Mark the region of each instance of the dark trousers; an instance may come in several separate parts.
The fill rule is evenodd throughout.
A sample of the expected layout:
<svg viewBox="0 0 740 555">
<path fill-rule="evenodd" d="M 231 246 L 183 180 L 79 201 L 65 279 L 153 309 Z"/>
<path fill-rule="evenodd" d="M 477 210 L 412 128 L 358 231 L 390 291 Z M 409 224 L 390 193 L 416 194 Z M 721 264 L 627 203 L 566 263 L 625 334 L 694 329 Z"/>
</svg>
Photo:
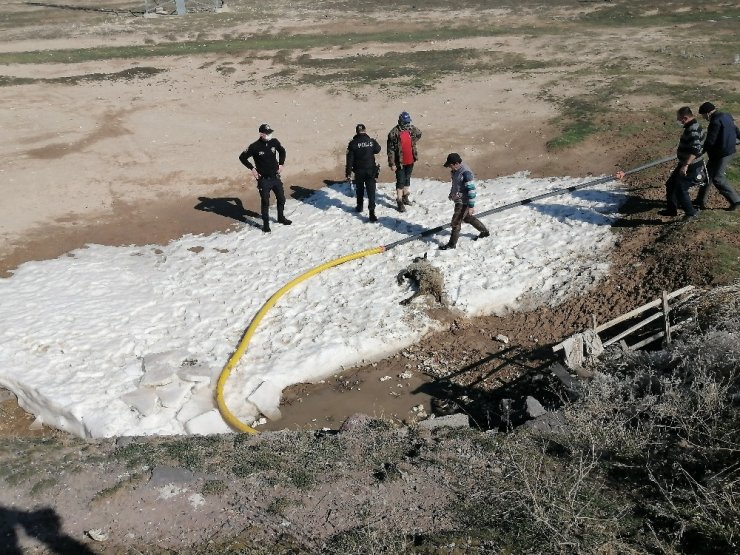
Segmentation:
<svg viewBox="0 0 740 555">
<path fill-rule="evenodd" d="M 397 166 L 396 173 L 396 190 L 407 188 L 410 186 L 410 180 L 414 165 L 413 163 L 409 165 L 401 165 Z"/>
<path fill-rule="evenodd" d="M 354 182 L 356 189 L 357 207 L 363 207 L 365 191 L 367 191 L 368 205 L 370 211 L 374 211 L 376 204 L 376 187 L 375 170 L 374 168 L 370 170 L 359 170 L 354 172 L 355 176 Z"/>
<path fill-rule="evenodd" d="M 285 195 L 284 194 L 283 184 L 279 177 L 263 177 L 258 178 L 257 187 L 260 194 L 261 204 L 261 213 L 264 224 L 269 224 L 269 212 L 270 192 L 273 191 L 277 201 L 277 211 L 279 220 L 284 218 Z"/>
<path fill-rule="evenodd" d="M 677 215 L 679 205 L 688 217 L 693 215 L 697 212 L 692 205 L 689 193 L 689 188 L 694 185 L 696 178 L 703 169 L 703 161 L 699 161 L 689 166 L 685 176 L 680 172 L 681 165 L 676 167 L 666 182 L 666 189 L 667 211 Z"/>
<path fill-rule="evenodd" d="M 727 178 L 726 173 L 734 154 L 723 157 L 710 157 L 707 163 L 708 178 L 707 183 L 700 188 L 696 200 L 698 204 L 702 205 L 706 204 L 709 196 L 710 188 L 713 183 L 723 197 L 732 205 L 740 203 L 740 197 L 730 184 Z"/>
<path fill-rule="evenodd" d="M 467 223 L 471 225 L 480 232 L 484 232 L 488 231 L 484 224 L 473 215 L 469 214 L 467 205 L 456 203 L 455 206 L 451 222 L 452 226 L 451 235 L 449 242 L 449 246 L 455 246 L 459 238 L 461 230 L 462 223 Z"/>
</svg>

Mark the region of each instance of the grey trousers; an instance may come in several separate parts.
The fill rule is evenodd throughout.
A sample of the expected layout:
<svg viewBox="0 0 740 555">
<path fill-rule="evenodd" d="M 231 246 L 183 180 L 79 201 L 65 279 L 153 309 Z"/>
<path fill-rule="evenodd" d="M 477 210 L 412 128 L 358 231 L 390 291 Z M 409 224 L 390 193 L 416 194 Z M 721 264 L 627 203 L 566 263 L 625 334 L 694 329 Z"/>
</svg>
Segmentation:
<svg viewBox="0 0 740 555">
<path fill-rule="evenodd" d="M 732 205 L 740 203 L 740 196 L 730 184 L 727 178 L 726 173 L 734 154 L 719 158 L 709 158 L 707 163 L 708 181 L 706 185 L 701 186 L 697 196 L 696 203 L 700 205 L 705 205 L 708 198 L 712 182 L 723 197 Z"/>
</svg>

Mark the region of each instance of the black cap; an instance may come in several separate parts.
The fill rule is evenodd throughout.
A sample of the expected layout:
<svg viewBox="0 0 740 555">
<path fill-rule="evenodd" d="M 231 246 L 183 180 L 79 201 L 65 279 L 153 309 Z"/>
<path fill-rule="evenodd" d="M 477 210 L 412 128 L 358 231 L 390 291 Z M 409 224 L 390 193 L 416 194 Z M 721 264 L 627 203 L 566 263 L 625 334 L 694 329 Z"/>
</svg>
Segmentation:
<svg viewBox="0 0 740 555">
<path fill-rule="evenodd" d="M 446 161 L 443 165 L 444 167 L 448 167 L 452 165 L 453 164 L 457 164 L 462 163 L 462 159 L 458 153 L 450 153 L 447 157 Z"/>
<path fill-rule="evenodd" d="M 708 102 L 704 102 L 699 108 L 699 114 L 708 114 L 715 110 L 716 108 L 712 103 Z"/>
<path fill-rule="evenodd" d="M 273 130 L 268 123 L 264 123 L 260 125 L 259 129 L 259 133 L 269 134 L 273 132 Z"/>
<path fill-rule="evenodd" d="M 364 124 L 360 123 L 356 125 L 356 133 L 366 132 L 366 127 Z"/>
</svg>

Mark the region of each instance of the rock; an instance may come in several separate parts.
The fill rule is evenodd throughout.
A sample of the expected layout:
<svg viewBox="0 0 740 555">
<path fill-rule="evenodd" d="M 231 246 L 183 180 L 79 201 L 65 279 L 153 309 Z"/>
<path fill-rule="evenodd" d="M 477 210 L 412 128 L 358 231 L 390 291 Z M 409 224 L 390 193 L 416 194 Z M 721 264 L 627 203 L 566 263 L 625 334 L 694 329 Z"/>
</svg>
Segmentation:
<svg viewBox="0 0 740 555">
<path fill-rule="evenodd" d="M 191 484 L 197 481 L 198 479 L 194 473 L 186 469 L 161 465 L 154 468 L 149 482 L 152 486 L 159 487 L 174 484 Z"/>
<path fill-rule="evenodd" d="M 531 396 L 526 397 L 526 409 L 527 413 L 530 418 L 537 418 L 546 414 L 547 412 L 546 410 L 538 400 Z"/>
<path fill-rule="evenodd" d="M 495 338 L 496 340 L 505 344 L 508 344 L 509 342 L 509 338 L 506 336 L 501 334 L 497 334 Z"/>
<path fill-rule="evenodd" d="M 365 430 L 373 419 L 369 416 L 362 413 L 357 413 L 348 417 L 342 424 L 339 430 L 340 432 L 353 432 Z"/>
<path fill-rule="evenodd" d="M 443 427 L 450 427 L 454 428 L 465 427 L 469 427 L 469 420 L 467 415 L 460 413 L 428 419 L 418 423 L 418 426 L 423 429 L 427 429 L 431 430 Z"/>
<path fill-rule="evenodd" d="M 560 363 L 555 363 L 548 368 L 556 378 L 560 381 L 569 400 L 574 401 L 580 398 L 580 387 L 577 379 Z"/>
<path fill-rule="evenodd" d="M 546 414 L 538 418 L 525 422 L 522 427 L 535 430 L 542 432 L 562 432 L 567 431 L 568 428 L 565 423 L 565 420 L 561 412 L 546 412 Z"/>
<path fill-rule="evenodd" d="M 103 542 L 107 540 L 108 536 L 100 529 L 89 529 L 86 533 L 89 537 L 95 541 L 99 542 Z"/>
</svg>

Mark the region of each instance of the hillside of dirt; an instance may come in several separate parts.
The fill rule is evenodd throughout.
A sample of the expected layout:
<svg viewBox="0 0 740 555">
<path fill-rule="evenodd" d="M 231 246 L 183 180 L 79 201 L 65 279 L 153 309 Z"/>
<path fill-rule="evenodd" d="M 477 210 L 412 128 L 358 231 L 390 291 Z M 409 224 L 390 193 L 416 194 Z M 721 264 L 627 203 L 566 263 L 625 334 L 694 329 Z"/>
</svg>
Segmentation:
<svg viewBox="0 0 740 555">
<path fill-rule="evenodd" d="M 218 13 L 204 9 L 181 17 L 134 15 L 141 2 L 78 0 L 84 11 L 7 1 L 0 8 L 0 157 L 3 177 L 0 181 L 0 275 L 6 279 L 23 262 L 53 258 L 88 244 L 164 244 L 187 233 L 214 233 L 245 226 L 259 209 L 258 195 L 236 155 L 255 138 L 258 124 L 268 120 L 289 152 L 284 181 L 293 195 L 304 195 L 343 175 L 344 148 L 359 120 L 380 140 L 404 109 L 425 132 L 414 176 L 447 179 L 440 162 L 450 150 L 461 151 L 482 179 L 526 170 L 537 176 L 611 174 L 671 154 L 680 130 L 673 124 L 676 107 L 709 101 L 740 115 L 739 6 L 729 2 L 691 2 L 462 1 L 451 18 L 447 3 L 376 2 L 361 13 L 344 1 L 251 3 L 232 0 Z M 670 410 L 661 422 L 621 391 L 609 417 L 616 423 L 644 422 L 609 443 L 590 427 L 591 439 L 504 433 L 500 399 L 536 391 L 547 410 L 562 409 L 573 427 L 605 414 L 583 403 L 570 411 L 551 387 L 552 344 L 688 284 L 708 290 L 740 279 L 739 217 L 716 192 L 696 222 L 660 216 L 669 164 L 625 179 L 630 200 L 621 208 L 609 277 L 558 306 L 537 306 L 521 313 L 464 320 L 437 310 L 447 329 L 394 356 L 316 384 L 301 385 L 284 392 L 283 420 L 256 437 L 137 438 L 85 441 L 33 423 L 8 392 L 0 391 L 0 543 L 7 553 L 466 553 L 519 552 L 624 553 L 731 553 L 737 548 L 737 479 L 724 457 L 737 455 L 737 413 L 729 400 L 734 377 L 706 386 L 720 392 L 716 406 L 692 405 L 698 417 L 718 427 L 682 432 Z M 397 378 L 411 370 L 415 391 L 379 402 L 370 394 L 383 376 Z M 465 414 L 471 427 L 426 430 L 415 423 L 427 415 Z M 637 454 L 674 456 L 686 473 L 674 475 Z M 713 359 L 728 376 L 739 367 L 733 351 L 713 335 L 726 356 Z M 202 207 L 227 199 L 241 199 L 244 211 L 218 213 Z M 666 493 L 671 487 L 707 510 L 694 512 Z M 660 367 L 660 380 L 681 365 L 671 357 Z M 353 428 L 336 434 L 344 420 L 358 413 Z M 740 188 L 737 159 L 728 174 Z M 686 355 L 700 350 L 686 337 Z M 172 12 L 174 2 L 155 2 Z"/>
</svg>

